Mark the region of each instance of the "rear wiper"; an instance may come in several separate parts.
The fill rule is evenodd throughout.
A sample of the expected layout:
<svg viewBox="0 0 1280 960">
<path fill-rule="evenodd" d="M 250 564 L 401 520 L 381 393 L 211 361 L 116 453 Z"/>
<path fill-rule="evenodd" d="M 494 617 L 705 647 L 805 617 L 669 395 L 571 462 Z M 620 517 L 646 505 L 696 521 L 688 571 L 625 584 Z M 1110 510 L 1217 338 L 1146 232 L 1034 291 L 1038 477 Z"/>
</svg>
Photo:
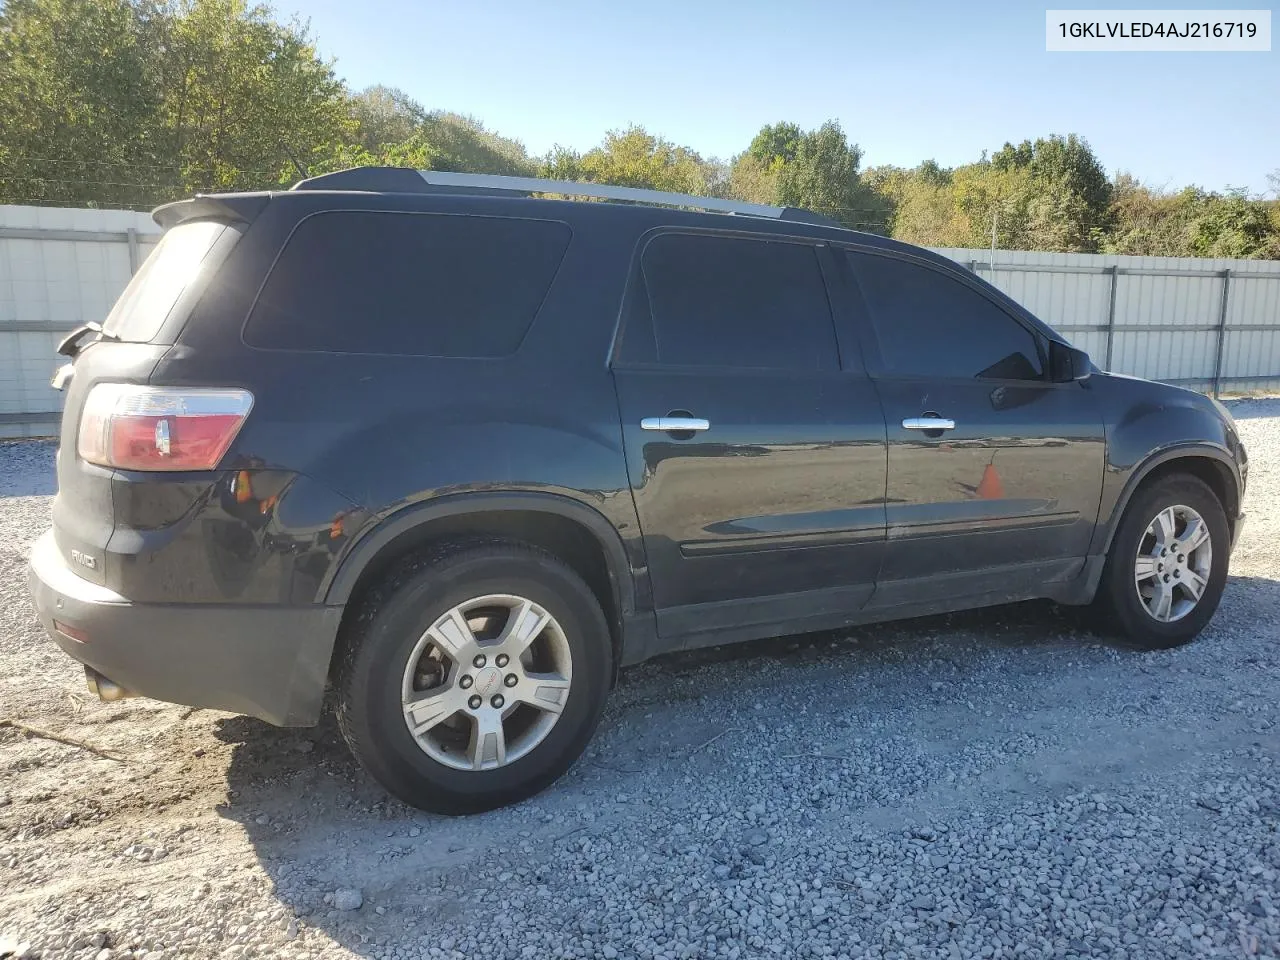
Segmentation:
<svg viewBox="0 0 1280 960">
<path fill-rule="evenodd" d="M 99 323 L 90 321 L 71 331 L 59 344 L 56 353 L 74 359 L 87 344 L 83 340 L 89 334 L 94 334 L 95 338 L 90 343 L 99 340 L 109 340 L 118 341 L 119 337 L 113 334 L 105 332 Z"/>
</svg>

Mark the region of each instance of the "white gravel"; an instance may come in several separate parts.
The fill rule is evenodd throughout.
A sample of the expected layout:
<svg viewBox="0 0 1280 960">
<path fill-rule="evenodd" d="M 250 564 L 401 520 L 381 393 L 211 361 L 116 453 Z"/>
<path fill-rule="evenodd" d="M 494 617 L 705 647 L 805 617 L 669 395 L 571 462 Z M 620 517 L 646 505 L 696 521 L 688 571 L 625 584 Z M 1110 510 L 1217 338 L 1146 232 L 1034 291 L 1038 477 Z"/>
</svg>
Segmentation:
<svg viewBox="0 0 1280 960">
<path fill-rule="evenodd" d="M 357 770 L 328 720 L 315 731 L 283 731 L 243 718 L 138 700 L 109 706 L 88 698 L 80 671 L 41 635 L 26 599 L 23 556 L 48 519 L 52 447 L 29 443 L 0 446 L 0 717 L 80 742 L 91 750 L 0 726 L 0 956 L 22 949 L 45 958 L 202 957 L 1117 957 L 1280 957 L 1280 400 L 1234 405 L 1252 460 L 1247 525 L 1221 611 L 1199 641 L 1186 649 L 1145 655 L 1099 641 L 1068 611 L 1037 604 L 672 657 L 625 672 L 588 755 L 552 790 L 515 808 L 466 819 L 437 819 L 392 802 Z"/>
</svg>

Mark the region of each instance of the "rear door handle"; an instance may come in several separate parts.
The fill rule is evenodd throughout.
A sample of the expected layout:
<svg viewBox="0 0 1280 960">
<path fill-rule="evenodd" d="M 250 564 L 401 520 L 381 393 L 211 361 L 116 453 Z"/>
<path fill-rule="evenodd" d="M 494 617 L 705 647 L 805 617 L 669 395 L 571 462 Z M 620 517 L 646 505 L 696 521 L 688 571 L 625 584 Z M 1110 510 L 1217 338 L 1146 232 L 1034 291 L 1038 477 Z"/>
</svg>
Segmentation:
<svg viewBox="0 0 1280 960">
<path fill-rule="evenodd" d="M 955 420 L 933 416 L 924 416 L 926 417 L 907 418 L 902 421 L 902 428 L 910 430 L 935 431 L 953 430 L 956 426 Z"/>
<path fill-rule="evenodd" d="M 642 419 L 640 423 L 641 429 L 648 431 L 669 432 L 694 431 L 705 431 L 710 429 L 710 422 L 704 418 L 686 417 L 647 417 Z"/>
</svg>

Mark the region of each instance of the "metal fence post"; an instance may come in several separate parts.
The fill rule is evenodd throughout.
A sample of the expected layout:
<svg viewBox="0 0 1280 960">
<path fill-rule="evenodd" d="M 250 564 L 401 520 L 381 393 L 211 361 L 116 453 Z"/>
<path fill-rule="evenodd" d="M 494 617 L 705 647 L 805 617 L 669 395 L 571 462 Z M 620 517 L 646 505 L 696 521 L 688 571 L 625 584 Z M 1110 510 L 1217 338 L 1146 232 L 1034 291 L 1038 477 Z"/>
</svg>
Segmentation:
<svg viewBox="0 0 1280 960">
<path fill-rule="evenodd" d="M 140 266 L 139 259 L 138 230 L 133 227 L 129 227 L 126 232 L 128 250 L 128 254 L 131 274 L 135 274 Z"/>
<path fill-rule="evenodd" d="M 1107 330 L 1104 370 L 1110 371 L 1112 367 L 1118 281 L 1119 273 L 1117 264 L 1108 268 L 1111 275 L 1111 281 L 1109 295 L 1109 304 L 1106 324 Z"/>
<path fill-rule="evenodd" d="M 977 272 L 977 259 L 970 259 L 968 262 L 968 266 L 971 273 L 976 274 Z"/>
<path fill-rule="evenodd" d="M 1213 381 L 1213 397 L 1217 400 L 1220 396 L 1220 387 L 1222 376 L 1222 369 L 1226 328 L 1228 313 L 1229 292 L 1231 275 L 1231 269 L 1225 269 L 1221 272 L 1222 280 L 1222 290 L 1215 362 Z"/>
</svg>

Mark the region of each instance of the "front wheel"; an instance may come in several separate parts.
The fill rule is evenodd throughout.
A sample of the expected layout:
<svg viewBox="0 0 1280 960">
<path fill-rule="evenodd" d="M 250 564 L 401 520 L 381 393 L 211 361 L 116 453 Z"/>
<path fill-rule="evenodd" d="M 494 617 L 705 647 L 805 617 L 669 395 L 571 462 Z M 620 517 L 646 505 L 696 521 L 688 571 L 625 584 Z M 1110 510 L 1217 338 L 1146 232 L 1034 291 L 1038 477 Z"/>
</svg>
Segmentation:
<svg viewBox="0 0 1280 960">
<path fill-rule="evenodd" d="M 1211 488 L 1195 477 L 1178 475 L 1167 477 L 1138 492 L 1126 510 L 1109 552 L 1097 601 L 1108 624 L 1136 645 L 1149 649 L 1163 649 L 1187 643 L 1198 635 L 1217 609 L 1226 581 L 1231 538 L 1224 509 Z"/>
<path fill-rule="evenodd" d="M 612 643 L 600 606 L 581 578 L 551 554 L 523 544 L 492 543 L 449 544 L 414 559 L 362 601 L 345 636 L 338 668 L 338 718 L 341 731 L 358 760 L 390 793 L 421 809 L 450 814 L 477 812 L 525 799 L 558 778 L 580 754 L 593 732 L 603 708 L 612 668 Z"/>
</svg>

